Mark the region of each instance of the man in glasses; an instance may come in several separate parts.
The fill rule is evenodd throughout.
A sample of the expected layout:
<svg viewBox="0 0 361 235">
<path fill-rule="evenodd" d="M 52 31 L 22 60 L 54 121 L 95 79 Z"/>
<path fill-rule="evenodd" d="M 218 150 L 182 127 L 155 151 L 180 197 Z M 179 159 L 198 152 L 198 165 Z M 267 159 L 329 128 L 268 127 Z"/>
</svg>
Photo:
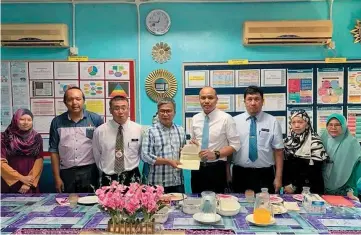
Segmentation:
<svg viewBox="0 0 361 235">
<path fill-rule="evenodd" d="M 186 135 L 183 127 L 176 125 L 173 121 L 176 111 L 176 105 L 173 99 L 169 98 L 163 98 L 157 103 L 158 111 L 158 117 L 159 121 L 155 123 L 146 131 L 142 140 L 142 152 L 141 156 L 143 161 L 149 164 L 149 170 L 147 178 L 148 184 L 155 185 L 163 185 L 165 193 L 174 193 L 172 192 L 184 193 L 184 186 L 182 172 L 182 170 L 176 167 L 181 164 L 179 160 L 181 148 L 186 144 Z"/>
</svg>

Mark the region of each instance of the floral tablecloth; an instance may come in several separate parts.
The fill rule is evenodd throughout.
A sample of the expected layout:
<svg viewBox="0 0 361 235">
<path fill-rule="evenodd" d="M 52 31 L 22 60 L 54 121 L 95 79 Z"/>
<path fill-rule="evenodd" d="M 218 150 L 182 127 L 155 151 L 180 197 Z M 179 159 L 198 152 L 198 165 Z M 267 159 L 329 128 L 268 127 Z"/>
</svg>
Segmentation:
<svg viewBox="0 0 361 235">
<path fill-rule="evenodd" d="M 67 206 L 60 206 L 56 201 L 56 197 L 67 197 L 67 194 L 31 194 L 27 195 L 9 194 L 1 194 L 1 234 L 17 234 L 26 233 L 30 234 L 39 233 L 47 234 L 51 233 L 56 234 L 63 234 L 96 233 L 104 231 L 107 225 L 108 216 L 99 210 L 98 205 L 78 205 L 74 209 Z M 302 209 L 298 212 L 291 212 L 281 215 L 276 215 L 276 225 L 265 227 L 257 227 L 249 224 L 245 219 L 246 215 L 252 213 L 252 205 L 246 202 L 243 195 L 234 194 L 239 198 L 242 207 L 240 212 L 237 216 L 231 217 L 223 217 L 221 221 L 215 225 L 203 225 L 198 223 L 193 220 L 191 215 L 186 215 L 177 209 L 173 208 L 166 223 L 162 225 L 166 229 L 196 229 L 210 229 L 220 231 L 224 229 L 233 231 L 238 234 L 350 234 L 361 234 L 361 204 L 356 202 L 354 208 L 329 207 L 326 214 L 322 215 L 312 215 L 308 214 Z M 286 201 L 295 201 L 289 194 L 282 197 Z"/>
</svg>

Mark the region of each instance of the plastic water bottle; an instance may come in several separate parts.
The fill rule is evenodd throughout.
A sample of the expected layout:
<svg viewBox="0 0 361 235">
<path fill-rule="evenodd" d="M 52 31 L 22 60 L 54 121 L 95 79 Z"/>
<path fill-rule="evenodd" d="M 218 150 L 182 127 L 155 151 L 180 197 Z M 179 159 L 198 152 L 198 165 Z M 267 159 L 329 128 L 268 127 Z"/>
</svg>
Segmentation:
<svg viewBox="0 0 361 235">
<path fill-rule="evenodd" d="M 307 200 L 309 200 L 308 196 L 311 194 L 310 189 L 310 187 L 303 187 L 302 193 L 303 197 L 302 205 L 306 211 L 309 211 L 310 207 L 310 203 L 312 203 Z"/>
</svg>

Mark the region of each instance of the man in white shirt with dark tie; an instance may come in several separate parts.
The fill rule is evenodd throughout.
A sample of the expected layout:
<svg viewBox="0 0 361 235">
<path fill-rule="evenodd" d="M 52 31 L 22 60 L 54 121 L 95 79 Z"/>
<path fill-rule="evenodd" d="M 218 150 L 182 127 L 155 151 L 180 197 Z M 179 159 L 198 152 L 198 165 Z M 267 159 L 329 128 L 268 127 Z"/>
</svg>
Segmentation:
<svg viewBox="0 0 361 235">
<path fill-rule="evenodd" d="M 233 157 L 233 168 L 232 173 L 233 188 L 235 193 L 244 193 L 248 188 L 256 192 L 260 192 L 262 188 L 267 188 L 271 193 L 279 191 L 282 184 L 283 158 L 283 150 L 284 146 L 282 133 L 280 125 L 275 117 L 262 111 L 262 107 L 264 103 L 263 92 L 259 87 L 254 86 L 250 86 L 245 89 L 244 98 L 245 106 L 247 111 L 233 118 L 237 126 L 237 130 L 241 139 L 241 148 Z"/>
<path fill-rule="evenodd" d="M 191 135 L 192 139 L 190 142 L 201 146 L 201 151 L 199 154 L 201 161 L 200 169 L 191 171 L 191 177 L 192 193 L 199 193 L 208 190 L 218 193 L 224 193 L 224 191 L 227 186 L 227 176 L 226 169 L 227 157 L 232 155 L 232 153 L 239 150 L 240 146 L 240 140 L 238 132 L 236 130 L 236 126 L 232 116 L 216 108 L 218 99 L 216 91 L 211 87 L 204 87 L 199 94 L 199 99 L 203 112 L 196 114 L 192 119 Z"/>
<path fill-rule="evenodd" d="M 142 130 L 140 125 L 128 119 L 129 117 L 129 102 L 127 98 L 122 96 L 114 96 L 109 102 L 110 112 L 113 117 L 113 119 L 98 127 L 94 133 L 93 140 L 93 152 L 96 164 L 101 173 L 101 186 L 108 186 L 111 181 L 115 180 L 123 184 L 128 185 L 133 182 L 140 182 L 140 173 L 138 167 L 140 161 L 141 147 L 141 140 Z"/>
</svg>

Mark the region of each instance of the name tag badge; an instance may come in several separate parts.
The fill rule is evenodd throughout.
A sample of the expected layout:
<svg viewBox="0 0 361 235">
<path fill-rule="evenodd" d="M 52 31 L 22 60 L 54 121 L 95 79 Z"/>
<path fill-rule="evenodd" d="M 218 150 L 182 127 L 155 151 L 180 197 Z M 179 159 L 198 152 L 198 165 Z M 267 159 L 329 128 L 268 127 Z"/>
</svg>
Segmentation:
<svg viewBox="0 0 361 235">
<path fill-rule="evenodd" d="M 94 138 L 93 137 L 94 129 L 95 131 L 94 127 L 87 127 L 86 130 L 86 137 L 90 139 Z"/>
<path fill-rule="evenodd" d="M 261 131 L 268 132 L 269 132 L 269 129 L 262 128 Z"/>
<path fill-rule="evenodd" d="M 140 140 L 138 139 L 131 139 L 132 142 L 135 142 L 136 140 L 136 142 Z"/>
</svg>

